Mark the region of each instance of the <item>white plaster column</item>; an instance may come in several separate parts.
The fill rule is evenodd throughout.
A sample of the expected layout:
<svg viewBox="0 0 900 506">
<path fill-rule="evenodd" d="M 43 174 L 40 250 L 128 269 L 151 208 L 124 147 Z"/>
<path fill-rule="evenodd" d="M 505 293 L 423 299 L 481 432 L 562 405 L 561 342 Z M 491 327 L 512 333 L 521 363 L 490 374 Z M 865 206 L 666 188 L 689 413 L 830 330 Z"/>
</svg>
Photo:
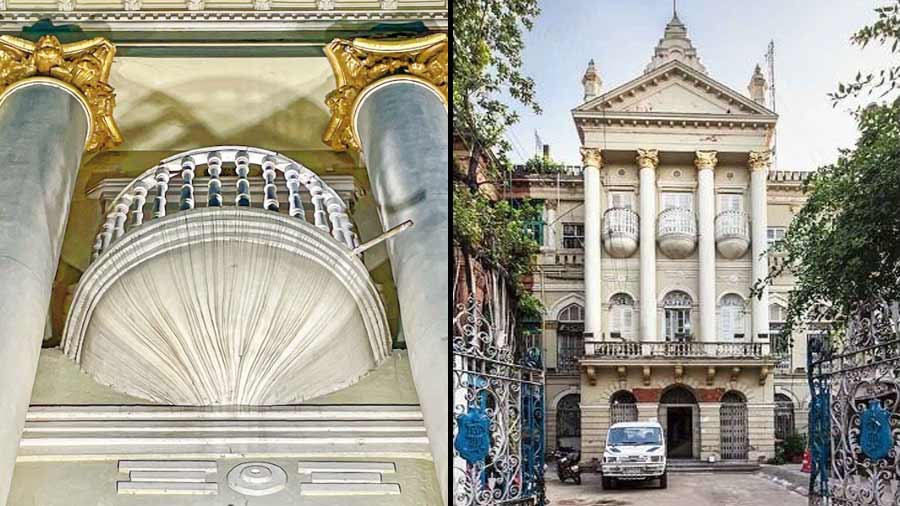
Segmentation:
<svg viewBox="0 0 900 506">
<path fill-rule="evenodd" d="M 752 266 L 751 285 L 755 285 L 757 281 L 766 277 L 768 273 L 768 256 L 765 252 L 767 248 L 767 173 L 770 160 L 770 151 L 766 150 L 750 151 L 748 163 L 751 173 L 751 183 L 750 187 L 751 199 L 751 242 Z M 768 342 L 768 287 L 764 287 L 761 297 L 751 297 L 752 331 L 751 340 L 759 340 L 759 334 L 765 334 Z"/>
<path fill-rule="evenodd" d="M 600 170 L 602 166 L 602 157 L 599 149 L 582 147 L 581 152 L 583 161 L 584 195 L 584 270 L 585 302 L 584 331 L 587 337 L 597 340 L 601 339 L 601 313 L 602 309 L 601 292 L 601 193 Z"/>
<path fill-rule="evenodd" d="M 556 224 L 557 212 L 556 208 L 554 207 L 547 206 L 545 210 L 546 214 L 546 219 L 544 233 L 544 246 L 552 251 L 557 249 L 555 229 Z"/>
<path fill-rule="evenodd" d="M 658 151 L 654 149 L 638 149 L 637 162 L 639 168 L 640 188 L 640 304 L 639 308 L 640 320 L 640 341 L 657 341 L 656 280 L 656 233 L 655 226 L 657 218 L 656 205 L 657 192 L 656 181 L 656 169 L 658 165 Z"/>
<path fill-rule="evenodd" d="M 714 171 L 717 161 L 716 151 L 697 151 L 695 161 L 698 180 L 698 218 L 699 294 L 699 337 L 701 341 L 710 342 L 717 340 L 716 331 L 716 297 L 715 232 L 714 228 L 715 212 Z"/>
</svg>

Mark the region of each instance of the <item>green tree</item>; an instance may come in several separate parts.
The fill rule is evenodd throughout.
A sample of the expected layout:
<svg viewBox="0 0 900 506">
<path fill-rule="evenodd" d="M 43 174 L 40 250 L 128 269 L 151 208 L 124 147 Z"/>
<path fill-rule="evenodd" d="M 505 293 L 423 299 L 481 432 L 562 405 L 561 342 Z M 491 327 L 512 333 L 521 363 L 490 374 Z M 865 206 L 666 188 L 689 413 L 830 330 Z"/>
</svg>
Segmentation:
<svg viewBox="0 0 900 506">
<path fill-rule="evenodd" d="M 871 104 L 854 111 L 860 135 L 853 149 L 842 149 L 836 162 L 819 168 L 805 183 L 806 203 L 794 219 L 781 242 L 772 248 L 776 255 L 767 283 L 788 270 L 796 277 L 795 289 L 790 294 L 786 319 L 787 333 L 808 320 L 832 320 L 837 330 L 857 303 L 874 298 L 900 300 L 900 98 Z M 900 0 L 895 0 L 894 4 L 876 9 L 878 21 L 858 31 L 851 39 L 854 44 L 864 47 L 874 42 L 891 47 L 891 55 L 897 55 L 900 36 Z M 881 71 L 865 76 L 858 74 L 852 84 L 840 84 L 831 97 L 836 103 L 848 98 L 879 93 L 882 100 L 898 87 L 900 71 L 893 63 Z M 763 284 L 757 284 L 756 294 Z"/>
</svg>

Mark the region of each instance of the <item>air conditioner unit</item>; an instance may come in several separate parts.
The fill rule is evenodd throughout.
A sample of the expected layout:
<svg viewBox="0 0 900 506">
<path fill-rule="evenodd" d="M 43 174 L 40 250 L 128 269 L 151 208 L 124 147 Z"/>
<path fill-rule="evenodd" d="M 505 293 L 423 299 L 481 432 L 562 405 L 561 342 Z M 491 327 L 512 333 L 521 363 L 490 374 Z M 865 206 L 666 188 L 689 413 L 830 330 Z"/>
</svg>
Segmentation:
<svg viewBox="0 0 900 506">
<path fill-rule="evenodd" d="M 735 335 L 734 333 L 734 338 L 737 339 L 743 339 L 745 336 L 745 334 L 741 333 L 736 333 Z"/>
</svg>

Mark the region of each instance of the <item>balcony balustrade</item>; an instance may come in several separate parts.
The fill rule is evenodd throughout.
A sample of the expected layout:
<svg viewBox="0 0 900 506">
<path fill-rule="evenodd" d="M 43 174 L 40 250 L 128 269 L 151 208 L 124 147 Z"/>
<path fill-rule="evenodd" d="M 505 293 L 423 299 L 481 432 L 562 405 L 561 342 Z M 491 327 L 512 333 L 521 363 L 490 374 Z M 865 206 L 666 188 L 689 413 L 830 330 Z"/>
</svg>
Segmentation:
<svg viewBox="0 0 900 506">
<path fill-rule="evenodd" d="M 744 255 L 747 251 L 750 245 L 749 222 L 748 216 L 745 212 L 737 210 L 727 210 L 721 212 L 716 216 L 715 223 L 715 237 L 717 249 L 722 256 L 729 259 L 735 259 Z"/>
<path fill-rule="evenodd" d="M 633 358 L 642 357 L 665 358 L 762 358 L 769 355 L 769 343 L 707 342 L 621 342 L 599 341 L 585 341 L 585 356 L 591 358 Z"/>
<path fill-rule="evenodd" d="M 668 257 L 678 259 L 685 258 L 693 252 L 697 241 L 697 222 L 694 212 L 687 208 L 674 207 L 666 209 L 659 213 L 657 225 L 657 238 L 660 248 Z"/>
<path fill-rule="evenodd" d="M 639 238 L 639 218 L 637 213 L 630 209 L 624 208 L 611 208 L 604 213 L 602 238 L 607 252 L 612 256 L 618 258 L 628 258 L 637 250 Z"/>
</svg>

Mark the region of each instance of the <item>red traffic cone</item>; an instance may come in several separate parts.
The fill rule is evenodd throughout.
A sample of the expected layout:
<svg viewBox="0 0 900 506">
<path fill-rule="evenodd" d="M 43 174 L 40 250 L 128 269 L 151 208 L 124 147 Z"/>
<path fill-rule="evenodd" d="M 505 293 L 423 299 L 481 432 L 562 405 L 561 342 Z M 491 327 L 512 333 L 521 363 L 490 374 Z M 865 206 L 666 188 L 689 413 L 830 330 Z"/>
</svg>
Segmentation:
<svg viewBox="0 0 900 506">
<path fill-rule="evenodd" d="M 811 473 L 811 459 L 810 450 L 806 449 L 803 454 L 803 457 L 801 471 L 805 473 Z"/>
</svg>

